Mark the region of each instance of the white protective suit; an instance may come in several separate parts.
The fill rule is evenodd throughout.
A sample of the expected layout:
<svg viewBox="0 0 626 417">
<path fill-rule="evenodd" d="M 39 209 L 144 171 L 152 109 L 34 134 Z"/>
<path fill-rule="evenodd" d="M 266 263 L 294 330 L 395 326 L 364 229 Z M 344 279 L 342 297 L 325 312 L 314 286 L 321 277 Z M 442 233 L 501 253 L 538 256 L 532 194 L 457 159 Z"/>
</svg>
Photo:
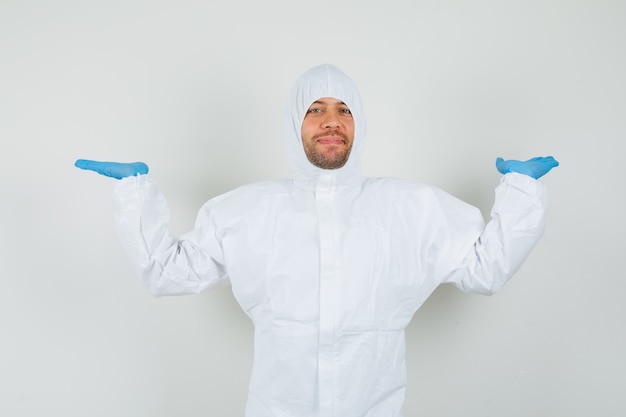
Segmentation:
<svg viewBox="0 0 626 417">
<path fill-rule="evenodd" d="M 172 295 L 196 293 L 230 283 L 235 298 L 255 325 L 255 350 L 246 417 L 401 417 L 406 384 L 404 330 L 413 315 L 440 283 L 453 283 L 463 291 L 490 294 L 498 290 L 520 266 L 542 234 L 546 197 L 543 185 L 529 176 L 514 173 L 505 175 L 497 188 L 491 221 L 485 226 L 479 210 L 434 187 L 391 178 L 366 178 L 359 175 L 358 161 L 365 142 L 365 120 L 360 97 L 352 81 L 336 67 L 323 64 L 304 73 L 293 88 L 285 113 L 285 136 L 289 159 L 295 171 L 295 178 L 247 185 L 210 200 L 201 209 L 194 229 L 179 239 L 168 232 L 168 206 L 150 175 L 122 179 L 115 188 L 116 220 L 122 242 L 141 271 L 143 283 L 154 295 Z M 325 170 L 315 167 L 305 158 L 300 129 L 307 109 L 314 100 L 329 96 L 344 101 L 354 114 L 355 140 L 348 163 L 338 170 Z"/>
</svg>

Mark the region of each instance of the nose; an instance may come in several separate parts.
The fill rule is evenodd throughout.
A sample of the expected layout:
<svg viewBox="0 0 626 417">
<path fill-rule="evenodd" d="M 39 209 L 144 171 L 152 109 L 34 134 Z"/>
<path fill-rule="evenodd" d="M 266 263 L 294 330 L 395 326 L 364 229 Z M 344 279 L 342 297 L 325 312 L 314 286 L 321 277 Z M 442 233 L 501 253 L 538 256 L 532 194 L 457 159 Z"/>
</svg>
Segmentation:
<svg viewBox="0 0 626 417">
<path fill-rule="evenodd" d="M 337 115 L 333 114 L 333 112 L 329 112 L 326 116 L 322 122 L 324 128 L 336 128 L 340 126 L 340 123 L 338 118 Z"/>
</svg>

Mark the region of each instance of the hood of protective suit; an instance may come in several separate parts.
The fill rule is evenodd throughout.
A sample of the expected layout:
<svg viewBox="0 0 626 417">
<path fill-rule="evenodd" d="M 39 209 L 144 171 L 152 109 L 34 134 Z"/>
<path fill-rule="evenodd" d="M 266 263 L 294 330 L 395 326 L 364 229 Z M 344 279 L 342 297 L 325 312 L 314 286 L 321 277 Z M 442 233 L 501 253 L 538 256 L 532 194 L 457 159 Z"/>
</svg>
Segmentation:
<svg viewBox="0 0 626 417">
<path fill-rule="evenodd" d="M 359 172 L 360 155 L 364 146 L 366 137 L 366 122 L 360 95 L 353 81 L 337 67 L 327 64 L 323 64 L 310 69 L 299 77 L 292 88 L 285 108 L 283 120 L 283 134 L 286 145 L 288 159 L 294 171 L 295 179 L 314 180 L 323 174 L 335 176 L 338 180 L 346 178 Z M 349 108 L 353 116 L 355 131 L 354 139 L 351 152 L 345 165 L 341 168 L 329 170 L 318 168 L 309 161 L 305 153 L 302 141 L 301 129 L 304 118 L 309 107 L 314 101 L 326 97 L 330 97 L 343 101 Z"/>
</svg>

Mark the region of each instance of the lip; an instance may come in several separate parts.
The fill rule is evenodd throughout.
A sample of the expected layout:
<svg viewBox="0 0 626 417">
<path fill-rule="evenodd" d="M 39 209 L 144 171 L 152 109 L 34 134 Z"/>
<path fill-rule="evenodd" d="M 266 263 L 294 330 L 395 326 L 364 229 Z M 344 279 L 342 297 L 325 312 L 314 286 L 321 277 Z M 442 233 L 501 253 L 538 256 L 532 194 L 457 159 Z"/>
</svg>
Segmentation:
<svg viewBox="0 0 626 417">
<path fill-rule="evenodd" d="M 344 139 L 338 136 L 324 136 L 326 137 L 317 138 L 317 142 L 321 144 L 328 145 L 343 145 L 345 141 L 344 140 Z"/>
</svg>

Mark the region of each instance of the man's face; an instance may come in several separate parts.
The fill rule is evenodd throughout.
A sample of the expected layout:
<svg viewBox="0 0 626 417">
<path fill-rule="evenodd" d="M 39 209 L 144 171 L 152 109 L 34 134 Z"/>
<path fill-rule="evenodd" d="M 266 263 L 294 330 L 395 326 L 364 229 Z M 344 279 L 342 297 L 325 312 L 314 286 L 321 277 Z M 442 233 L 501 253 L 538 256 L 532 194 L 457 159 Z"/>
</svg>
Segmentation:
<svg viewBox="0 0 626 417">
<path fill-rule="evenodd" d="M 335 169 L 343 167 L 348 159 L 352 147 L 354 136 L 354 121 L 350 110 L 346 104 L 339 100 L 327 97 L 319 99 L 312 103 L 306 114 L 301 127 L 301 135 L 306 156 L 313 165 L 323 169 Z"/>
</svg>

